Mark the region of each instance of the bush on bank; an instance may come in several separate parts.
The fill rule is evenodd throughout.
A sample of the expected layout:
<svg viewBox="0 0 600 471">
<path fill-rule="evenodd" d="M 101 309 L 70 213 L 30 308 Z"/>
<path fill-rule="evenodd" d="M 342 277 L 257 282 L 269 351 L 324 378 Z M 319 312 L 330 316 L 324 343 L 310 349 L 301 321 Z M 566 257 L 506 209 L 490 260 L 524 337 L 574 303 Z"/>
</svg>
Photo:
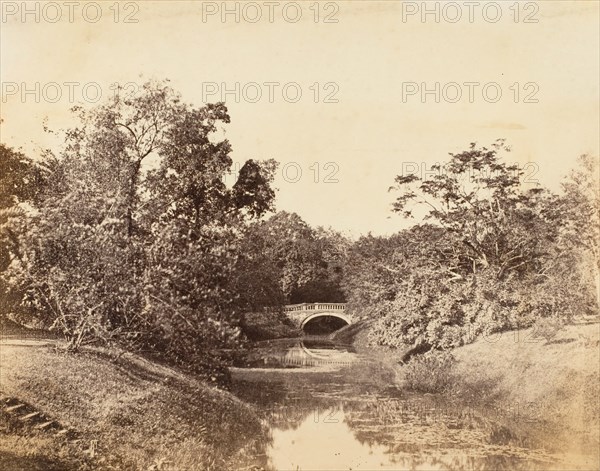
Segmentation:
<svg viewBox="0 0 600 471">
<path fill-rule="evenodd" d="M 412 357 L 407 364 L 403 367 L 404 381 L 404 386 L 410 390 L 428 393 L 441 393 L 449 390 L 455 386 L 454 369 L 456 361 L 451 353 L 440 351 L 431 351 L 421 355 Z"/>
</svg>

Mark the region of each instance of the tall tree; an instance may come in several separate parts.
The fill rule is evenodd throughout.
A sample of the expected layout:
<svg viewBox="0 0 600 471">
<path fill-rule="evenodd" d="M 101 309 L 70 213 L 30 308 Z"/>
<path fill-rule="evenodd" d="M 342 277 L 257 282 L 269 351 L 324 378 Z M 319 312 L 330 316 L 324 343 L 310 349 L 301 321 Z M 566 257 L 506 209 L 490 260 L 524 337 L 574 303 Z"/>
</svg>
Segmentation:
<svg viewBox="0 0 600 471">
<path fill-rule="evenodd" d="M 26 290 L 25 302 L 36 308 L 42 318 L 49 321 L 68 336 L 74 349 L 88 339 L 116 340 L 155 351 L 175 361 L 192 362 L 218 346 L 224 346 L 238 337 L 236 310 L 231 273 L 239 257 L 241 233 L 250 219 L 259 217 L 272 208 L 274 193 L 271 186 L 275 163 L 248 161 L 232 189 L 223 183 L 231 165 L 229 141 L 216 138 L 217 126 L 230 122 L 226 107 L 221 103 L 197 107 L 183 103 L 179 95 L 164 82 L 148 82 L 137 97 L 124 99 L 117 94 L 110 102 L 88 111 L 77 109 L 82 125 L 66 132 L 66 146 L 59 158 L 57 177 L 26 222 L 31 228 L 24 240 L 24 254 L 20 264 L 12 268 L 6 279 Z"/>
<path fill-rule="evenodd" d="M 462 255 L 469 263 L 467 270 L 474 273 L 492 268 L 499 279 L 513 273 L 522 273 L 528 271 L 540 271 L 544 258 L 550 255 L 547 249 L 548 243 L 554 241 L 558 235 L 557 229 L 546 216 L 544 202 L 549 200 L 550 194 L 541 188 L 524 189 L 523 180 L 524 172 L 515 165 L 508 165 L 502 161 L 501 151 L 508 152 L 508 148 L 501 139 L 489 149 L 485 147 L 479 148 L 473 142 L 468 150 L 457 154 L 450 154 L 450 161 L 444 166 L 433 166 L 437 173 L 430 178 L 423 179 L 413 174 L 396 177 L 396 189 L 401 192 L 394 205 L 394 211 L 401 213 L 406 217 L 411 217 L 413 204 L 425 205 L 428 209 L 426 218 L 438 224 L 461 238 Z"/>
</svg>

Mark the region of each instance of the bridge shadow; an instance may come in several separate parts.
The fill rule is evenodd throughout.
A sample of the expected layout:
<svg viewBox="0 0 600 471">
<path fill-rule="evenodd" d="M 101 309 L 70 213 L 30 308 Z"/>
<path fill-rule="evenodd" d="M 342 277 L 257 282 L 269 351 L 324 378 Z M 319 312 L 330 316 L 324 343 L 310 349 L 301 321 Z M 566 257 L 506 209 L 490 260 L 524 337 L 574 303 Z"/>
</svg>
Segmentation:
<svg viewBox="0 0 600 471">
<path fill-rule="evenodd" d="M 316 335 L 329 335 L 350 324 L 347 321 L 339 317 L 326 314 L 322 314 L 312 318 L 303 324 L 302 328 L 303 332 L 306 335 L 318 336 Z"/>
</svg>

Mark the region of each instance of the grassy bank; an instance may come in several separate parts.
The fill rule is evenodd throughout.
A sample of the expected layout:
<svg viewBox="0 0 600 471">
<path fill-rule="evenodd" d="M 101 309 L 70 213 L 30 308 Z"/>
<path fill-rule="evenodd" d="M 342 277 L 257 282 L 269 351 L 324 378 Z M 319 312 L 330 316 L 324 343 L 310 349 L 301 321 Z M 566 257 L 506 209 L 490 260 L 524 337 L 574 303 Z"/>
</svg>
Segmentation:
<svg viewBox="0 0 600 471">
<path fill-rule="evenodd" d="M 0 413 L 0 469 L 23 470 L 69 470 L 73 469 L 108 470 L 214 470 L 239 469 L 249 456 L 259 454 L 266 441 L 266 433 L 252 409 L 227 392 L 218 390 L 176 370 L 158 365 L 131 354 L 116 354 L 100 350 L 88 350 L 74 355 L 60 351 L 61 342 L 56 340 L 48 342 L 38 339 L 23 340 L 4 336 L 0 348 L 0 392 L 4 399 L 11 398 L 58 425 L 47 430 L 36 430 L 34 418 L 26 420 L 15 411 L 7 411 L 5 404 Z M 68 429 L 70 433 L 58 436 L 55 428 Z"/>
<path fill-rule="evenodd" d="M 406 351 L 368 345 L 368 323 L 340 331 L 339 338 L 352 339 L 358 351 L 369 355 L 394 368 L 396 384 L 405 389 L 413 389 L 415 378 L 446 385 L 445 395 L 459 407 L 474 408 L 486 412 L 495 411 L 494 416 L 510 420 L 509 428 L 535 441 L 538 445 L 567 451 L 575 457 L 574 462 L 585 455 L 589 461 L 591 454 L 597 457 L 600 446 L 600 323 L 592 323 L 565 326 L 551 339 L 540 338 L 534 329 L 506 332 L 479 339 L 473 343 L 450 351 L 455 360 L 451 364 L 442 362 L 431 364 L 424 358 L 415 358 L 416 364 L 401 365 L 399 361 Z"/>
<path fill-rule="evenodd" d="M 599 403 L 600 391 L 600 353 L 599 348 L 600 324 L 595 324 L 565 326 L 551 341 L 537 338 L 531 329 L 502 333 L 457 349 L 453 352 L 456 359 L 456 387 L 463 392 L 465 399 L 476 401 L 492 401 L 507 406 L 519 405 L 521 417 L 533 420 L 548 420 L 562 424 L 566 428 L 591 435 L 597 442 L 600 411 Z"/>
</svg>

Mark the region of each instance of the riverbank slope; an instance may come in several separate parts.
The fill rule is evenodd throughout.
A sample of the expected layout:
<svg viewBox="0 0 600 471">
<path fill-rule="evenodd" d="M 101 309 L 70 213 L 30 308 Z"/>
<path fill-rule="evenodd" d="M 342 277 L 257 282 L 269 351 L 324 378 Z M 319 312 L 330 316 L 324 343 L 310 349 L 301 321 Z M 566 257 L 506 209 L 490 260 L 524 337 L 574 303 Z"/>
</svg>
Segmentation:
<svg viewBox="0 0 600 471">
<path fill-rule="evenodd" d="M 219 390 L 190 376 L 131 354 L 109 352 L 98 349 L 72 354 L 61 351 L 62 341 L 2 335 L 0 341 L 0 469 L 23 470 L 150 470 L 159 471 L 191 469 L 216 470 L 236 469 L 250 457 L 260 453 L 260 443 L 266 443 L 265 432 L 253 410 L 228 392 Z M 52 422 L 44 428 L 39 428 L 46 422 Z"/>
<path fill-rule="evenodd" d="M 552 424 L 558 424 L 564 433 L 570 431 L 587 435 L 592 445 L 598 449 L 600 436 L 600 323 L 565 326 L 551 341 L 536 337 L 531 329 L 501 333 L 454 350 L 456 360 L 455 389 L 461 393 L 463 400 L 493 403 L 501 408 L 515 410 L 523 420 L 546 422 L 551 429 Z"/>
</svg>

